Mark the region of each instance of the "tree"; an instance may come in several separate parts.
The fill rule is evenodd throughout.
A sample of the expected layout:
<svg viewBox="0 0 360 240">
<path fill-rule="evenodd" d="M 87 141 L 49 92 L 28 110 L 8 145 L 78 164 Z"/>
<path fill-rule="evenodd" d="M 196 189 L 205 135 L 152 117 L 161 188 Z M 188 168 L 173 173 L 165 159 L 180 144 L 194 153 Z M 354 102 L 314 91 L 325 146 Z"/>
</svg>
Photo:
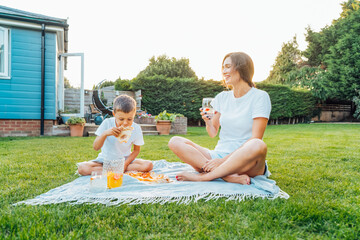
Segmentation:
<svg viewBox="0 0 360 240">
<path fill-rule="evenodd" d="M 106 87 L 110 86 L 114 86 L 115 84 L 115 82 L 109 81 L 105 81 L 101 84 L 100 89 Z"/>
<path fill-rule="evenodd" d="M 325 100 L 332 94 L 331 88 L 328 81 L 326 81 L 326 72 L 322 68 L 318 67 L 313 67 L 306 65 L 292 71 L 288 74 L 289 82 L 291 82 L 290 86 L 297 88 L 298 87 L 310 90 L 313 96 L 320 100 Z"/>
<path fill-rule="evenodd" d="M 306 39 L 308 45 L 307 49 L 303 52 L 303 56 L 307 58 L 306 64 L 312 67 L 320 67 L 324 69 L 326 68 L 324 61 L 325 55 L 330 53 L 330 47 L 334 45 L 337 41 L 338 37 L 336 32 L 335 27 L 328 27 L 323 28 L 320 33 L 315 32 L 309 27 L 307 28 Z"/>
<path fill-rule="evenodd" d="M 357 11 L 359 10 L 360 6 L 360 1 L 356 0 L 348 0 L 350 1 L 341 3 L 342 7 L 342 13 L 340 15 L 342 20 L 343 17 L 344 18 L 348 17 L 352 12 Z"/>
<path fill-rule="evenodd" d="M 330 48 L 330 54 L 326 55 L 325 61 L 327 65 L 327 79 L 331 84 L 331 88 L 334 89 L 331 97 L 337 99 L 352 100 L 356 93 L 355 89 L 360 89 L 360 37 L 359 33 L 360 29 L 360 23 L 359 21 L 358 26 L 354 26 L 354 31 L 350 30 L 348 34 L 344 35 L 338 42 L 338 43 Z M 358 22 L 360 19 L 360 14 L 358 14 Z"/>
<path fill-rule="evenodd" d="M 70 82 L 65 76 L 64 79 L 64 88 L 73 88 L 75 87 L 71 86 Z"/>
<path fill-rule="evenodd" d="M 132 80 L 122 79 L 119 77 L 115 82 L 115 90 L 122 91 L 130 91 L 132 90 L 131 81 Z"/>
<path fill-rule="evenodd" d="M 360 5 L 360 1 L 356 0 L 349 0 L 347 2 L 342 3 L 342 12 L 339 18 L 333 21 L 332 25 L 322 28 L 320 32 L 314 32 L 309 26 L 307 29 L 306 40 L 308 43 L 308 48 L 302 53 L 307 59 L 306 64 L 307 64 L 313 67 L 320 67 L 326 69 L 327 66 L 325 62 L 326 55 L 331 53 L 330 48 L 336 44 L 346 33 L 352 29 L 352 25 L 354 22 L 350 20 L 350 15 L 358 13 Z"/>
<path fill-rule="evenodd" d="M 358 90 L 356 90 L 357 94 L 358 95 L 354 96 L 353 101 L 357 107 L 356 106 L 356 110 L 353 116 L 358 119 L 360 119 L 360 91 Z"/>
<path fill-rule="evenodd" d="M 308 59 L 307 63 L 312 67 L 324 69 L 324 71 L 318 71 L 319 74 L 313 75 L 307 83 L 303 82 L 304 84 L 313 89 L 313 93 L 318 94 L 321 92 L 320 97 L 322 99 L 344 100 L 351 101 L 356 94 L 356 89 L 360 89 L 360 18 L 359 1 L 350 0 L 346 3 L 342 3 L 343 11 L 340 18 L 334 21 L 332 25 L 324 28 L 318 33 L 312 31 L 308 29 L 307 41 L 309 41 L 309 45 L 304 54 Z"/>
<path fill-rule="evenodd" d="M 356 107 L 354 117 L 360 118 L 360 103 L 359 99 L 360 79 L 360 1 L 356 0 L 349 0 L 341 4 L 343 10 L 339 18 L 333 21 L 332 25 L 324 27 L 320 32 L 315 32 L 308 28 L 306 39 L 308 42 L 308 48 L 302 53 L 307 59 L 306 66 L 294 71 L 289 74 L 291 81 L 296 83 L 311 90 L 311 93 L 319 99 L 323 100 L 340 101 L 352 101 Z"/>
<path fill-rule="evenodd" d="M 174 57 L 170 59 L 165 55 L 162 55 L 155 58 L 155 56 L 149 59 L 149 64 L 144 70 L 139 73 L 137 77 L 142 76 L 151 76 L 162 75 L 168 78 L 172 78 L 176 77 L 181 78 L 197 78 L 197 77 L 195 73 L 191 68 L 189 64 L 189 59 L 183 58 L 179 59 L 179 60 L 175 58 Z"/>
<path fill-rule="evenodd" d="M 298 48 L 298 44 L 295 35 L 292 40 L 286 43 L 283 43 L 282 48 L 275 60 L 275 62 L 270 73 L 268 77 L 265 81 L 266 83 L 281 84 L 285 84 L 289 83 L 288 74 L 296 69 L 302 60 L 301 57 L 301 53 Z"/>
</svg>

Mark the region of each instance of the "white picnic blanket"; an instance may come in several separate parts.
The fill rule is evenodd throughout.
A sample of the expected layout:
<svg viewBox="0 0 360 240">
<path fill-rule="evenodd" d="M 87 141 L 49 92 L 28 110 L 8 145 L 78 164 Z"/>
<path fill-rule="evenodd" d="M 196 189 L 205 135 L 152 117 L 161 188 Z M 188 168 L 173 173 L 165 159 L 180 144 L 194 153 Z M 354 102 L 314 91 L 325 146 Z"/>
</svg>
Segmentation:
<svg viewBox="0 0 360 240">
<path fill-rule="evenodd" d="M 169 202 L 174 202 L 184 204 L 197 201 L 201 199 L 209 200 L 223 198 L 230 200 L 241 201 L 248 198 L 265 198 L 269 199 L 282 198 L 289 199 L 289 195 L 283 191 L 277 186 L 275 181 L 270 179 L 265 176 L 258 176 L 251 179 L 251 185 L 244 185 L 226 182 L 221 179 L 217 179 L 209 182 L 186 182 L 176 181 L 175 177 L 177 173 L 184 171 L 194 171 L 192 167 L 187 164 L 176 162 L 168 162 L 164 160 L 153 161 L 154 167 L 153 171 L 157 174 L 164 174 L 171 179 L 171 183 L 148 183 L 140 181 L 127 175 L 124 175 L 122 187 L 106 190 L 105 192 L 95 193 L 89 191 L 90 183 L 90 176 L 82 176 L 69 183 L 63 185 L 49 191 L 34 198 L 16 203 L 15 205 L 22 204 L 37 205 L 50 204 L 54 204 L 66 202 L 70 204 L 98 204 L 113 205 L 130 204 L 159 203 L 163 204 Z"/>
</svg>

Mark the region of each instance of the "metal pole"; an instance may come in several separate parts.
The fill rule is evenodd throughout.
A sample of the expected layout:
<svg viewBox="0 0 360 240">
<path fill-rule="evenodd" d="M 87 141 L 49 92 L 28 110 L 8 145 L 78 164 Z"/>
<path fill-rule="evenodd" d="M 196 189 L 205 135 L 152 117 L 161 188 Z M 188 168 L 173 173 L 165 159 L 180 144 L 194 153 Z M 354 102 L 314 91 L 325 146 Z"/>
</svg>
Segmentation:
<svg viewBox="0 0 360 240">
<path fill-rule="evenodd" d="M 81 117 L 84 117 L 84 53 L 82 53 L 80 54 L 81 58 L 81 83 L 80 100 L 80 113 Z"/>
<path fill-rule="evenodd" d="M 41 126 L 40 133 L 42 137 L 44 134 L 44 127 L 45 109 L 45 24 L 42 24 L 42 28 L 41 47 Z"/>
</svg>

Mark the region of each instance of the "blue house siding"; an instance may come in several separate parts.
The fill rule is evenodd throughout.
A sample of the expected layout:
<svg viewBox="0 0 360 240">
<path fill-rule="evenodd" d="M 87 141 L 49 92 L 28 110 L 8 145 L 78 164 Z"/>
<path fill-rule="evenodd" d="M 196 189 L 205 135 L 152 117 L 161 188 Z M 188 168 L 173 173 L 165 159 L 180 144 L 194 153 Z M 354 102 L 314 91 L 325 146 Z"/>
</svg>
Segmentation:
<svg viewBox="0 0 360 240">
<path fill-rule="evenodd" d="M 41 119 L 41 31 L 29 30 L 17 28 L 11 28 L 10 46 L 11 58 L 10 68 L 11 74 L 11 79 L 0 79 L 0 119 Z M 45 119 L 56 119 L 56 34 L 47 32 L 45 40 Z"/>
</svg>

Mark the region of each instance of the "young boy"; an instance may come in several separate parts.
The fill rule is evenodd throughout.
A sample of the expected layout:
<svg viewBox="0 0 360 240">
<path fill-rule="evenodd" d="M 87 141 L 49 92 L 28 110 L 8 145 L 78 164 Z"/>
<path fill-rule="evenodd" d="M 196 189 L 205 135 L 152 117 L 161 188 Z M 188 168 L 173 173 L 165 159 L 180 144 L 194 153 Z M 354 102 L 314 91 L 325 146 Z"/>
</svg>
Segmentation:
<svg viewBox="0 0 360 240">
<path fill-rule="evenodd" d="M 124 171 L 139 171 L 144 172 L 152 170 L 153 166 L 152 161 L 137 159 L 136 158 L 140 151 L 140 146 L 144 144 L 144 142 L 141 127 L 133 122 L 136 111 L 136 103 L 134 99 L 126 95 L 121 95 L 114 99 L 113 106 L 113 116 L 115 117 L 105 119 L 95 133 L 97 136 L 93 143 L 93 147 L 97 152 L 100 148 L 101 151 L 96 159 L 87 162 L 79 163 L 78 170 L 79 174 L 84 175 L 90 175 L 92 171 L 102 171 L 103 162 L 105 158 L 110 158 L 121 156 L 125 156 L 125 162 Z M 124 142 L 121 135 L 129 128 L 132 129 L 131 135 L 127 142 Z M 130 151 L 133 144 L 133 152 Z"/>
</svg>

